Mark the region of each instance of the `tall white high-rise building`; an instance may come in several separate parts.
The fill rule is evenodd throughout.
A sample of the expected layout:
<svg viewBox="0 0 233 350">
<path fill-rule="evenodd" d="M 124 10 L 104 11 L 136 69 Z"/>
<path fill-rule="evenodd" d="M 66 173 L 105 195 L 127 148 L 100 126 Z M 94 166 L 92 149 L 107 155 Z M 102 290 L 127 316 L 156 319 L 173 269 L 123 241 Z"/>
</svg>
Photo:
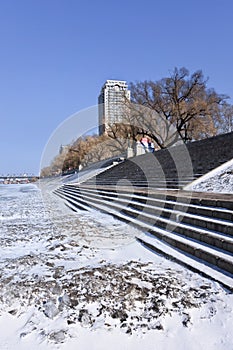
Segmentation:
<svg viewBox="0 0 233 350">
<path fill-rule="evenodd" d="M 108 131 L 109 127 L 115 123 L 121 123 L 126 112 L 126 99 L 130 100 L 130 92 L 127 85 L 126 81 L 112 80 L 107 80 L 103 86 L 100 93 L 98 100 L 99 106 L 99 133 L 100 135 Z"/>
</svg>

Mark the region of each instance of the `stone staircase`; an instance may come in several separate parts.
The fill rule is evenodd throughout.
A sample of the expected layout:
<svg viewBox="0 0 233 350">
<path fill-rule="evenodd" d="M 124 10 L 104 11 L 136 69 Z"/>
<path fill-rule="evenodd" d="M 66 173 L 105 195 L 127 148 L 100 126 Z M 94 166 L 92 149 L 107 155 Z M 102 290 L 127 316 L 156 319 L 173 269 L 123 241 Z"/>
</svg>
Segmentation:
<svg viewBox="0 0 233 350">
<path fill-rule="evenodd" d="M 136 237 L 139 242 L 149 248 L 220 282 L 224 285 L 233 290 L 233 195 L 228 195 L 182 191 L 183 187 L 195 179 L 233 158 L 233 132 L 204 140 L 192 142 L 187 145 L 180 145 L 163 150 L 128 159 L 92 177 L 81 183 L 66 183 L 55 190 L 55 194 L 64 199 L 69 207 L 74 210 L 86 210 L 93 208 L 110 214 L 139 228 L 141 233 Z"/>
<path fill-rule="evenodd" d="M 115 186 L 121 181 L 121 185 L 129 183 L 133 186 L 155 188 L 173 188 L 181 189 L 191 182 L 233 158 L 233 131 L 231 133 L 220 135 L 207 139 L 189 143 L 185 145 L 183 144 L 135 157 L 130 158 L 93 178 L 88 180 L 88 185 Z"/>
<path fill-rule="evenodd" d="M 86 210 L 94 208 L 110 214 L 137 227 L 141 230 L 136 238 L 142 244 L 153 250 L 189 267 L 221 283 L 225 286 L 233 290 L 233 195 L 213 194 L 208 193 L 190 192 L 179 190 L 161 190 L 145 187 L 126 187 L 122 186 L 118 187 L 84 183 L 79 185 L 71 184 L 66 184 L 55 190 L 55 194 L 64 199 L 73 210 Z"/>
</svg>

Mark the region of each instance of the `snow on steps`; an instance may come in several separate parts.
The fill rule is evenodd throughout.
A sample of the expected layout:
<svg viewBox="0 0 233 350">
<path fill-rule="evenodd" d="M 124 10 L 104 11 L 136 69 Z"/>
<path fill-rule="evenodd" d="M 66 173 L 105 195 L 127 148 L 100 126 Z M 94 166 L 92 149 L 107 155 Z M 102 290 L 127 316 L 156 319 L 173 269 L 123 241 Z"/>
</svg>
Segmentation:
<svg viewBox="0 0 233 350">
<path fill-rule="evenodd" d="M 232 201 L 225 200 L 225 197 L 219 197 L 216 199 L 208 197 L 195 198 L 191 198 L 181 192 L 169 192 L 155 191 L 151 193 L 140 191 L 134 193 L 122 188 L 122 192 L 117 193 L 110 189 L 102 188 L 97 189 L 72 185 L 64 185 L 54 192 L 65 200 L 72 210 L 93 208 L 104 211 L 130 223 L 140 228 L 144 231 L 141 235 L 137 237 L 138 241 L 150 248 L 171 257 L 176 260 L 220 282 L 233 290 L 233 225 L 232 220 L 233 216 L 232 205 Z"/>
</svg>

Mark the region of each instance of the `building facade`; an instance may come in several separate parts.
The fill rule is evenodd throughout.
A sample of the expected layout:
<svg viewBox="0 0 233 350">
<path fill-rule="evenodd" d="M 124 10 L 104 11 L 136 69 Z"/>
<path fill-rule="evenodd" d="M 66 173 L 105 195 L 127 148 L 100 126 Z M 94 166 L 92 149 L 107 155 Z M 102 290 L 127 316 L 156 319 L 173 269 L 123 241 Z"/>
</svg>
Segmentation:
<svg viewBox="0 0 233 350">
<path fill-rule="evenodd" d="M 103 86 L 100 93 L 98 100 L 99 110 L 99 133 L 100 135 L 107 132 L 111 125 L 122 122 L 124 115 L 126 112 L 126 99 L 130 101 L 130 92 L 127 85 L 126 81 L 112 80 L 107 80 Z"/>
</svg>

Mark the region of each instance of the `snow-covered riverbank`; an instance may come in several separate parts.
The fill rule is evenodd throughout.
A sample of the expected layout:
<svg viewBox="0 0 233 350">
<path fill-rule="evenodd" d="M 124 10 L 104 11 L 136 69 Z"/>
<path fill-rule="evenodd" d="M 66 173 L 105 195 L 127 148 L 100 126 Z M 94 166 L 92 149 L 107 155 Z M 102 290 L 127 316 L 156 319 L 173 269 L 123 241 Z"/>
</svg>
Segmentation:
<svg viewBox="0 0 233 350">
<path fill-rule="evenodd" d="M 44 191 L 43 196 L 35 185 L 19 185 L 17 186 L 1 186 L 0 215 L 0 237 L 1 241 L 0 256 L 1 273 L 0 280 L 0 349 L 24 350 L 39 349 L 80 349 L 84 350 L 127 349 L 193 349 L 228 350 L 233 347 L 231 332 L 233 321 L 233 295 L 228 293 L 221 286 L 147 250 L 134 240 L 135 229 L 106 215 L 94 211 L 73 213 L 57 198 Z"/>
</svg>

